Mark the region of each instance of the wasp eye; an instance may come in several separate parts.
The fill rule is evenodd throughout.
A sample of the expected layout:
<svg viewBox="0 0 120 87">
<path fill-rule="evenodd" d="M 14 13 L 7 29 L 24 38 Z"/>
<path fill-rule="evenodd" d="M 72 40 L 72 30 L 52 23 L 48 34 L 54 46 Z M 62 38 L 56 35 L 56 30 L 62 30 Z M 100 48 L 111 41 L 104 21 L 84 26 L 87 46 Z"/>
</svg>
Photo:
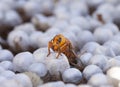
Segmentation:
<svg viewBox="0 0 120 87">
<path fill-rule="evenodd" d="M 60 43 L 62 39 L 61 36 L 58 40 L 59 44 Z"/>
</svg>

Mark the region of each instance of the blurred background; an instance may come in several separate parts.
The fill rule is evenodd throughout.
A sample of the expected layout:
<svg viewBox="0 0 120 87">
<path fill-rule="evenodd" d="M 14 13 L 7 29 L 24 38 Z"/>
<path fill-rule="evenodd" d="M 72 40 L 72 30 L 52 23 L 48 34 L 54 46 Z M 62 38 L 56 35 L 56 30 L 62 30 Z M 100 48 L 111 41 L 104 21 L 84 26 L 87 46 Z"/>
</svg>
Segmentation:
<svg viewBox="0 0 120 87">
<path fill-rule="evenodd" d="M 0 83 L 0 87 L 120 87 L 120 27 L 120 0 L 0 0 Z M 65 55 L 60 55 L 60 58 L 56 59 L 56 52 L 52 52 L 50 56 L 46 57 L 48 50 L 48 43 L 56 34 L 62 34 L 69 39 L 72 44 L 75 51 L 78 56 L 77 62 L 79 66 L 79 61 L 82 61 L 84 69 L 83 71 L 75 67 L 70 65 Z M 80 56 L 84 51 L 85 53 Z M 69 82 L 71 84 L 65 84 Z M 48 84 L 45 82 L 49 82 Z"/>
</svg>

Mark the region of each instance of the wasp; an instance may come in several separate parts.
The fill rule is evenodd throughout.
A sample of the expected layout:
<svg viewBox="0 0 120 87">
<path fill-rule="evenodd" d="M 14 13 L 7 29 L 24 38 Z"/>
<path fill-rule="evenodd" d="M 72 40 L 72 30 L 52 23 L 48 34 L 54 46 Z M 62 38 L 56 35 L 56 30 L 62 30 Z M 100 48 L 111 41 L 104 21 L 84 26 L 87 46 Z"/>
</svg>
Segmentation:
<svg viewBox="0 0 120 87">
<path fill-rule="evenodd" d="M 50 51 L 50 47 L 53 51 L 57 52 L 57 54 L 56 58 L 58 58 L 61 54 L 62 53 L 67 57 L 70 64 L 76 66 L 78 56 L 77 58 L 77 56 L 73 49 L 73 47 L 69 39 L 68 39 L 61 34 L 59 34 L 55 36 L 52 40 L 48 42 L 48 55 L 46 56 L 49 56 L 51 52 Z"/>
</svg>

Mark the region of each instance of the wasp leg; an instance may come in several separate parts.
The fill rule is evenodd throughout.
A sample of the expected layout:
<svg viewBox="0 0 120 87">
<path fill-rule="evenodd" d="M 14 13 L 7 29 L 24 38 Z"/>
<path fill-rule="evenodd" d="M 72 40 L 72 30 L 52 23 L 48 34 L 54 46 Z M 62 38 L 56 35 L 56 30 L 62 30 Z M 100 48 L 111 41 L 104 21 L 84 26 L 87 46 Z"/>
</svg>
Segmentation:
<svg viewBox="0 0 120 87">
<path fill-rule="evenodd" d="M 58 56 L 61 55 L 61 52 L 58 52 L 57 56 L 56 57 L 56 58 L 60 57 Z"/>
<path fill-rule="evenodd" d="M 49 56 L 51 52 L 50 53 L 50 48 L 48 48 L 48 52 L 47 57 Z"/>
<path fill-rule="evenodd" d="M 61 55 L 61 50 L 59 45 L 58 48 L 59 46 L 58 51 L 58 53 L 56 57 L 56 58 L 60 57 L 58 56 Z"/>
<path fill-rule="evenodd" d="M 49 56 L 51 52 L 49 50 L 47 56 L 48 57 Z"/>
<path fill-rule="evenodd" d="M 50 51 L 51 46 L 52 46 L 51 42 L 49 42 L 48 45 L 48 51 L 47 58 L 49 56 L 51 52 Z"/>
</svg>

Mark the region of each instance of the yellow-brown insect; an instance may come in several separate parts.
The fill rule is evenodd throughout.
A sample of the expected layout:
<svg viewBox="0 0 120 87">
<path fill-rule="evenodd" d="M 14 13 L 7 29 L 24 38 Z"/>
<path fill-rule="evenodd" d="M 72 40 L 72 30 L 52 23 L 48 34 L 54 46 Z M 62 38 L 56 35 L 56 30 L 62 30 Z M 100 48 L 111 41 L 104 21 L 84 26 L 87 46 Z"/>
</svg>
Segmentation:
<svg viewBox="0 0 120 87">
<path fill-rule="evenodd" d="M 73 47 L 70 41 L 65 37 L 61 34 L 56 35 L 50 42 L 49 40 L 48 47 L 48 55 L 47 56 L 51 55 L 50 54 L 50 48 L 54 51 L 58 53 L 56 57 L 57 59 L 61 53 L 65 54 L 68 59 L 69 63 L 72 65 L 77 63 L 76 57 L 77 58 L 78 58 L 74 51 L 73 52 Z"/>
</svg>

